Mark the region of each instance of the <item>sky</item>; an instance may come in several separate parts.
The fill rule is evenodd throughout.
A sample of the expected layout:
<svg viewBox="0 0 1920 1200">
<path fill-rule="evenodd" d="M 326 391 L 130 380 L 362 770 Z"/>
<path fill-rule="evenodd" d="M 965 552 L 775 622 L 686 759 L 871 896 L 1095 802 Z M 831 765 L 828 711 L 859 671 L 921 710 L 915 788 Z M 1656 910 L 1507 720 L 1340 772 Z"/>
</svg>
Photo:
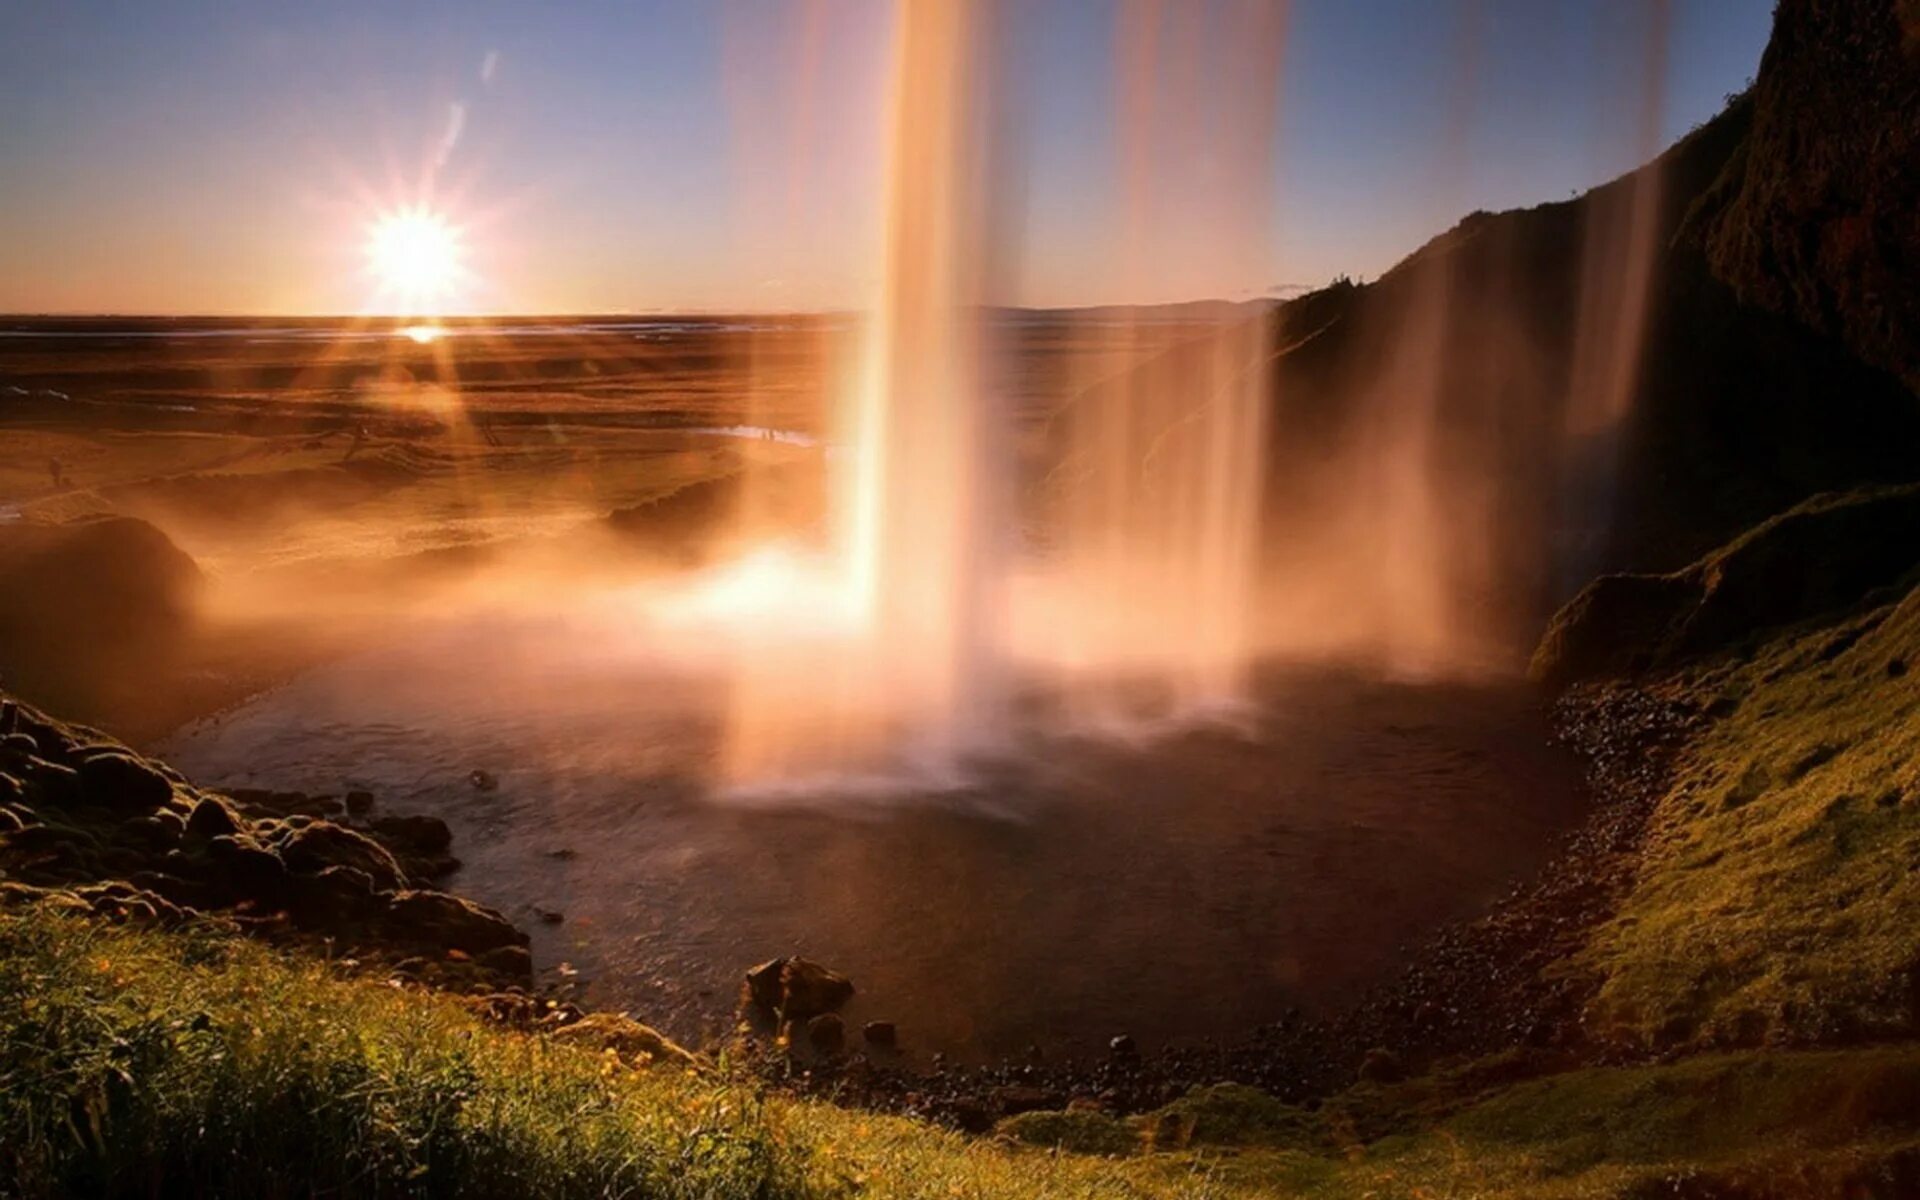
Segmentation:
<svg viewBox="0 0 1920 1200">
<path fill-rule="evenodd" d="M 0 312 L 366 313 L 387 300 L 367 266 L 369 232 L 384 213 L 415 205 L 443 214 L 460 236 L 461 277 L 437 302 L 448 312 L 786 311 L 859 306 L 879 277 L 894 0 L 329 0 L 0 0 Z M 1129 207 L 1121 47 L 1130 0 L 1003 0 L 992 43 L 996 152 L 988 179 L 1000 301 L 1075 304 L 1247 296 L 1379 273 L 1466 212 L 1559 200 L 1622 172 L 1717 112 L 1754 75 L 1769 29 L 1772 0 L 1666 0 L 1576 0 L 1291 0 L 1271 89 L 1235 87 L 1233 9 L 1278 7 L 1284 0 L 1178 0 L 1170 9 L 1195 28 L 1186 58 L 1159 63 L 1150 205 Z M 1199 116 L 1249 99 L 1261 109 L 1223 137 Z M 1229 152 L 1244 170 L 1212 173 Z"/>
</svg>

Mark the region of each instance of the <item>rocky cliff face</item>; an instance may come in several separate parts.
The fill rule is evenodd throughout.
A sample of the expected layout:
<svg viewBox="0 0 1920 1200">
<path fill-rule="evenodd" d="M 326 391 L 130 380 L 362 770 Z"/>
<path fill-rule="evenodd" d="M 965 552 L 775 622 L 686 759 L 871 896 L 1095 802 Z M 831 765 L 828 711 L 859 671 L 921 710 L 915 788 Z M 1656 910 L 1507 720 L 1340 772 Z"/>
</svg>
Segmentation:
<svg viewBox="0 0 1920 1200">
<path fill-rule="evenodd" d="M 1840 339 L 1861 358 L 1897 374 L 1920 391 L 1920 0 L 1782 0 L 1753 93 L 1753 128 L 1699 213 L 1711 269 L 1739 298 Z"/>
<path fill-rule="evenodd" d="M 1531 638 L 1543 616 L 1602 571 L 1673 572 L 1751 526 L 1818 493 L 1920 478 L 1920 114 L 1920 0 L 1786 0 L 1754 89 L 1647 166 L 1569 201 L 1466 218 L 1371 284 L 1335 286 L 1288 303 L 1279 313 L 1271 504 L 1275 553 L 1297 579 L 1319 567 L 1310 557 L 1363 548 L 1354 594 L 1417 549 L 1457 614 L 1494 639 Z M 1643 280 L 1626 281 L 1617 264 L 1634 249 L 1621 236 L 1638 196 L 1656 196 L 1634 234 L 1649 255 Z M 1631 363 L 1613 389 L 1621 404 L 1593 422 L 1594 364 Z M 1637 339 L 1593 317 L 1645 293 Z M 1419 525 L 1400 540 L 1368 534 L 1367 521 Z M 1417 462 L 1427 477 L 1409 488 L 1405 463 Z"/>
</svg>

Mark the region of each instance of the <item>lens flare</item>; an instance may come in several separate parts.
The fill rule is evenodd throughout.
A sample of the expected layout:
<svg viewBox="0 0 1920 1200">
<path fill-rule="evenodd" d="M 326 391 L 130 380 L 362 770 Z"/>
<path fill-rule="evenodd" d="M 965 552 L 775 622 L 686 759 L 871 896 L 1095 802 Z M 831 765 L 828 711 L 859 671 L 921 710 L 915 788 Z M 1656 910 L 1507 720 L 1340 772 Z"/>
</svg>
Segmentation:
<svg viewBox="0 0 1920 1200">
<path fill-rule="evenodd" d="M 443 215 L 423 207 L 411 207 L 381 215 L 369 227 L 367 241 L 368 267 L 383 296 L 405 312 L 427 311 L 450 302 L 462 275 L 463 246 L 460 233 Z"/>
</svg>

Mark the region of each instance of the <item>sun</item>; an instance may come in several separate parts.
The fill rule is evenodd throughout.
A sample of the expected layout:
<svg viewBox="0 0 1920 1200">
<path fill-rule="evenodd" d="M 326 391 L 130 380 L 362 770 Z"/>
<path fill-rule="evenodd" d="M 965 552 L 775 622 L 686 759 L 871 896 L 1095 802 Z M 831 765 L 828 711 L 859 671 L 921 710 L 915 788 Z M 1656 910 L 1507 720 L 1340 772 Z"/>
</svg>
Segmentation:
<svg viewBox="0 0 1920 1200">
<path fill-rule="evenodd" d="M 462 275 L 462 247 L 460 233 L 443 215 L 423 207 L 412 207 L 381 215 L 369 226 L 367 242 L 368 265 L 383 294 L 408 312 L 425 312 L 449 300 Z"/>
</svg>

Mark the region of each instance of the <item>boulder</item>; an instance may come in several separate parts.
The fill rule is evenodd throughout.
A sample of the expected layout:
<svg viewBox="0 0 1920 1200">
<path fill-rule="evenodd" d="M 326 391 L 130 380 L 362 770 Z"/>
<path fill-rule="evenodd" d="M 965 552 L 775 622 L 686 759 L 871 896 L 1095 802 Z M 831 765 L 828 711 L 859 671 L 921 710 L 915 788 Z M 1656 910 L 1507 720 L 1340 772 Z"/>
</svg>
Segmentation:
<svg viewBox="0 0 1920 1200">
<path fill-rule="evenodd" d="M 891 1021 L 873 1021 L 865 1024 L 862 1031 L 864 1040 L 869 1044 L 880 1047 L 889 1048 L 895 1047 L 898 1041 L 897 1026 Z"/>
<path fill-rule="evenodd" d="M 692 1054 L 657 1031 L 622 1014 L 593 1013 L 553 1031 L 548 1037 L 557 1044 L 578 1046 L 599 1051 L 611 1050 L 624 1059 L 648 1063 L 691 1066 L 698 1062 Z"/>
<path fill-rule="evenodd" d="M 533 963 L 529 949 L 523 945 L 499 947 L 478 956 L 476 962 L 483 968 L 498 975 L 523 983 L 531 982 L 533 975 Z"/>
<path fill-rule="evenodd" d="M 350 829 L 327 822 L 316 822 L 296 830 L 281 843 L 280 854 L 287 866 L 294 871 L 316 873 L 330 866 L 352 867 L 367 874 L 376 889 L 385 892 L 396 891 L 404 885 L 405 875 L 393 855 L 376 841 Z"/>
<path fill-rule="evenodd" d="M 527 946 L 529 938 L 498 912 L 445 893 L 423 890 L 410 890 L 396 893 L 387 901 L 386 918 L 392 933 L 415 943 L 479 955 L 503 946 Z"/>
<path fill-rule="evenodd" d="M 82 755 L 77 770 L 82 795 L 88 803 L 128 812 L 149 812 L 165 805 L 172 795 L 172 785 L 166 776 L 144 760 L 128 752 L 113 749 Z"/>
<path fill-rule="evenodd" d="M 291 913 L 297 923 L 306 928 L 327 929 L 358 925 L 379 915 L 384 906 L 382 897 L 376 892 L 373 880 L 364 872 L 354 867 L 334 865 L 310 875 L 295 876 L 290 879 Z"/>
<path fill-rule="evenodd" d="M 1681 570 L 1667 575 L 1609 575 L 1592 582 L 1554 617 L 1529 666 L 1531 678 L 1558 689 L 1584 679 L 1623 675 L 1733 649 L 1768 631 L 1841 611 L 1864 600 L 1874 590 L 1911 580 L 1920 569 L 1920 485 L 1909 484 L 1820 495 L 1775 516 Z"/>
<path fill-rule="evenodd" d="M 761 963 L 746 973 L 746 991 L 749 1002 L 767 1013 L 795 1021 L 806 1021 L 815 1016 L 839 1010 L 855 992 L 850 979 L 814 962 L 798 956 Z"/>
<path fill-rule="evenodd" d="M 234 901 L 251 900 L 270 909 L 280 908 L 289 901 L 290 874 L 284 861 L 276 854 L 243 835 L 223 835 L 211 839 L 207 846 L 207 853 L 219 870 L 217 879 L 212 881 Z"/>
<path fill-rule="evenodd" d="M 226 804 L 216 797 L 208 796 L 197 802 L 187 818 L 184 831 L 189 836 L 210 839 L 217 836 L 237 834 L 244 830 L 244 821 Z"/>
<path fill-rule="evenodd" d="M 370 822 L 369 829 L 376 837 L 390 846 L 413 855 L 428 856 L 443 854 L 452 844 L 452 833 L 446 822 L 436 817 L 424 815 L 382 816 Z"/>
</svg>

